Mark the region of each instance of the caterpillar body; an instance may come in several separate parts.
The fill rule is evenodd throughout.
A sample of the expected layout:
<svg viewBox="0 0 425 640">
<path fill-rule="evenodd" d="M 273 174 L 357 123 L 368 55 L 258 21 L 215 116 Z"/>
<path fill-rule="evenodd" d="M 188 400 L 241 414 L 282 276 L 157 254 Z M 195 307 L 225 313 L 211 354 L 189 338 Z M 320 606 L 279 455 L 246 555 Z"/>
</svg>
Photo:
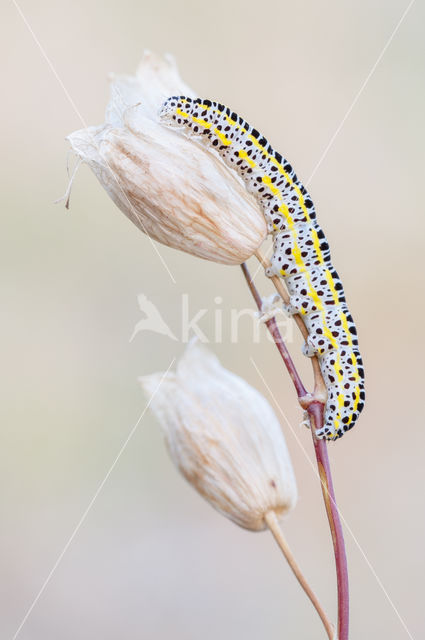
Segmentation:
<svg viewBox="0 0 425 640">
<path fill-rule="evenodd" d="M 224 105 L 210 100 L 180 96 L 167 98 L 160 111 L 160 120 L 169 126 L 183 127 L 192 135 L 197 136 L 209 146 L 216 149 L 227 165 L 235 169 L 245 182 L 249 191 L 254 194 L 264 213 L 269 232 L 273 237 L 273 254 L 267 276 L 278 275 L 285 280 L 290 295 L 289 314 L 299 313 L 303 319 L 309 335 L 302 351 L 308 356 L 317 355 L 328 392 L 323 429 L 317 430 L 317 436 L 335 440 L 353 427 L 364 405 L 364 374 L 355 325 L 347 306 L 341 281 L 331 262 L 330 250 L 324 234 L 317 222 L 313 203 L 305 188 L 298 179 L 291 165 L 279 153 L 275 152 L 264 136 Z"/>
</svg>

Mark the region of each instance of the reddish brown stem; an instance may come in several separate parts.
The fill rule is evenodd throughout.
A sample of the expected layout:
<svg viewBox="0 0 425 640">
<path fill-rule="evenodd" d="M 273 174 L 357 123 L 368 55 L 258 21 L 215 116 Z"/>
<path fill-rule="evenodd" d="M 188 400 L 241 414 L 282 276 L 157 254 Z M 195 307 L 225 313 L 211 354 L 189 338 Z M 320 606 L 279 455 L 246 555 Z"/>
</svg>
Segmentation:
<svg viewBox="0 0 425 640">
<path fill-rule="evenodd" d="M 348 640 L 349 626 L 349 594 L 348 571 L 345 545 L 341 521 L 335 498 L 326 440 L 317 438 L 315 432 L 323 426 L 324 411 L 321 403 L 313 402 L 307 410 L 310 417 L 311 430 L 318 469 L 320 477 L 323 496 L 332 537 L 336 567 L 338 600 L 338 640 Z"/>
<path fill-rule="evenodd" d="M 283 340 L 274 317 L 266 321 L 265 324 L 273 338 L 295 387 L 297 395 L 300 401 L 306 399 L 309 395 L 304 386 L 292 359 Z M 241 267 L 246 281 L 256 303 L 257 307 L 260 312 L 262 309 L 262 300 L 250 276 L 246 263 L 242 263 Z"/>
<path fill-rule="evenodd" d="M 274 318 L 265 321 L 265 323 L 280 353 L 294 385 L 301 407 L 307 411 L 309 417 L 314 448 L 324 500 L 332 538 L 335 560 L 337 580 L 338 608 L 338 640 L 348 640 L 349 626 L 349 594 L 347 561 L 342 527 L 338 509 L 336 504 L 326 440 L 318 439 L 315 434 L 323 426 L 325 405 L 322 398 L 323 379 L 317 365 L 313 367 L 315 382 L 315 390 L 313 395 L 307 392 L 283 340 Z M 262 300 L 250 276 L 248 268 L 245 263 L 241 265 L 244 276 L 258 308 L 261 312 Z M 264 259 L 260 256 L 261 262 L 266 266 Z M 281 291 L 281 286 L 278 290 L 285 299 Z M 305 335 L 305 325 L 302 332 Z"/>
</svg>

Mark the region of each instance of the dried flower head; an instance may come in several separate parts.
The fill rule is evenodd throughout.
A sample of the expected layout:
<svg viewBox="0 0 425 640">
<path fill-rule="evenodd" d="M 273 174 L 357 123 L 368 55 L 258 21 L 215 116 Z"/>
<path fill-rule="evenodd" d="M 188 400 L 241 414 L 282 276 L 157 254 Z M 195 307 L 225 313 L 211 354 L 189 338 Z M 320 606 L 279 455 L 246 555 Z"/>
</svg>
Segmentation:
<svg viewBox="0 0 425 640">
<path fill-rule="evenodd" d="M 146 52 L 135 77 L 113 78 L 110 101 L 104 124 L 74 132 L 68 138 L 75 153 L 90 166 L 103 186 L 116 204 L 141 230 L 157 241 L 200 257 L 224 264 L 241 264 L 260 246 L 266 235 L 266 225 L 262 212 L 237 175 L 225 166 L 220 157 L 175 130 L 171 130 L 158 122 L 158 110 L 168 96 L 177 94 L 194 95 L 193 91 L 181 80 L 174 61 L 170 57 L 162 58 Z"/>
<path fill-rule="evenodd" d="M 142 386 L 148 394 L 154 393 L 150 406 L 160 421 L 172 460 L 191 485 L 219 511 L 239 525 L 250 530 L 260 530 L 266 527 L 264 516 L 272 510 L 279 517 L 294 508 L 297 497 L 296 483 L 289 455 L 280 425 L 271 407 L 262 395 L 242 379 L 224 368 L 213 354 L 196 343 L 191 343 L 179 362 L 176 373 L 155 374 L 140 378 Z"/>
</svg>

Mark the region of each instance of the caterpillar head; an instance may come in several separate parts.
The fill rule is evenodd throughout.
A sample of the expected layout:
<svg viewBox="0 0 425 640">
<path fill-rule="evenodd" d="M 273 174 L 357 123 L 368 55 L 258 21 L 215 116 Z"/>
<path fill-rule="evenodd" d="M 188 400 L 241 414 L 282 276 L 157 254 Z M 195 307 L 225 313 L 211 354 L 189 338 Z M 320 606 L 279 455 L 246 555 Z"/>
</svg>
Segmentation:
<svg viewBox="0 0 425 640">
<path fill-rule="evenodd" d="M 159 111 L 159 118 L 162 123 L 168 126 L 178 127 L 184 125 L 187 121 L 186 112 L 191 101 L 191 99 L 184 96 L 171 96 L 164 102 Z"/>
</svg>

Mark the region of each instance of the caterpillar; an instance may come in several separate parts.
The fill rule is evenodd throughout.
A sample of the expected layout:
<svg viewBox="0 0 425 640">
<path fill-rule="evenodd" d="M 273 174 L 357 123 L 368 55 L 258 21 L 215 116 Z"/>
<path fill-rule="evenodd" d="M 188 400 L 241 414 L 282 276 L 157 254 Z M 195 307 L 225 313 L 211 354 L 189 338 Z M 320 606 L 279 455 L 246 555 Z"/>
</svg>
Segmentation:
<svg viewBox="0 0 425 640">
<path fill-rule="evenodd" d="M 219 103 L 205 99 L 173 96 L 166 100 L 159 112 L 160 121 L 168 126 L 182 127 L 217 151 L 229 167 L 234 168 L 245 182 L 248 190 L 255 196 L 264 213 L 268 229 L 273 238 L 273 254 L 270 267 L 266 272 L 268 276 L 278 275 L 285 280 L 290 296 L 290 302 L 286 309 L 289 314 L 300 314 L 309 332 L 303 351 L 306 356 L 317 355 L 327 390 L 327 398 L 323 427 L 317 431 L 317 437 L 335 440 L 353 427 L 364 405 L 364 368 L 359 350 L 356 327 L 347 306 L 342 283 L 332 264 L 329 246 L 322 230 L 317 222 L 313 202 L 288 161 L 271 147 L 266 138 L 233 111 Z"/>
</svg>

